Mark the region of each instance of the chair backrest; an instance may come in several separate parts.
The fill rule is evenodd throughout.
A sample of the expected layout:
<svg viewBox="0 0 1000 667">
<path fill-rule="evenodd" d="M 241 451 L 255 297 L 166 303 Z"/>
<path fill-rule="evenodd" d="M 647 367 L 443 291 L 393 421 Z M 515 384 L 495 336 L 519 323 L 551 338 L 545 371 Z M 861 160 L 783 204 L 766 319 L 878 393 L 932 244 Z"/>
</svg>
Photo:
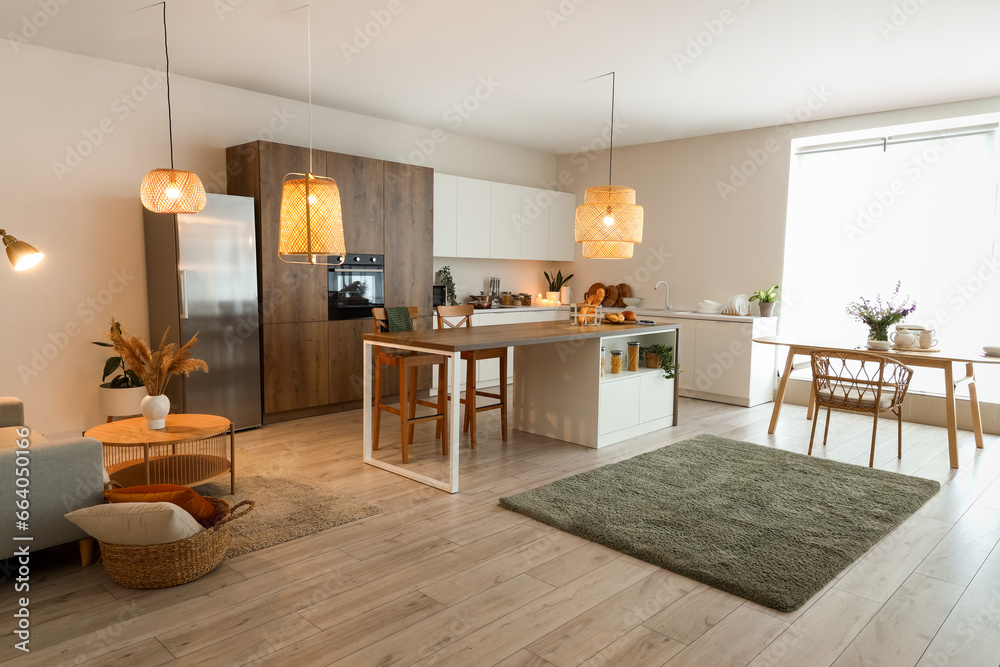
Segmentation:
<svg viewBox="0 0 1000 667">
<path fill-rule="evenodd" d="M 879 406 L 883 393 L 893 392 L 890 408 L 898 407 L 903 401 L 913 372 L 911 368 L 889 357 L 861 352 L 837 351 L 814 351 L 811 356 L 814 394 L 819 402 L 823 391 L 837 395 L 838 404 L 863 409 Z"/>
<path fill-rule="evenodd" d="M 472 327 L 472 316 L 474 313 L 474 307 L 470 304 L 465 305 L 443 306 L 437 306 L 437 328 L 440 330 L 447 328 Z"/>
<path fill-rule="evenodd" d="M 374 333 L 380 333 L 388 331 L 388 318 L 386 308 L 373 308 L 372 310 L 374 322 Z M 415 320 L 418 316 L 418 307 L 408 307 L 408 308 L 411 319 Z"/>
</svg>

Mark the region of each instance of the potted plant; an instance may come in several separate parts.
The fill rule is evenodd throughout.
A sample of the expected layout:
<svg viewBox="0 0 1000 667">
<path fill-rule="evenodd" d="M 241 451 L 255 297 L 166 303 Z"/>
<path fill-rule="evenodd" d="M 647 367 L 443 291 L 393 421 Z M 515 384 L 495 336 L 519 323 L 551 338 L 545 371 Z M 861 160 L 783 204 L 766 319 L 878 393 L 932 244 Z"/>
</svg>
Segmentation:
<svg viewBox="0 0 1000 667">
<path fill-rule="evenodd" d="M 647 368 L 654 368 L 658 367 L 663 370 L 665 379 L 671 379 L 676 378 L 677 373 L 680 372 L 678 365 L 673 363 L 673 347 L 657 343 L 640 348 L 644 355 L 645 364 Z"/>
<path fill-rule="evenodd" d="M 555 274 L 550 275 L 547 271 L 543 271 L 548 285 L 548 291 L 545 299 L 553 301 L 559 300 L 562 304 L 567 304 L 571 301 L 570 290 L 568 286 L 564 287 L 575 274 L 571 274 L 563 278 L 560 270 Z"/>
<path fill-rule="evenodd" d="M 452 275 L 451 276 L 450 266 L 446 265 L 441 268 L 438 272 L 438 279 L 441 285 L 444 285 L 446 290 L 446 306 L 458 305 L 455 286 Z"/>
<path fill-rule="evenodd" d="M 756 290 L 750 297 L 749 301 L 758 301 L 760 314 L 763 318 L 772 316 L 777 294 L 778 284 L 765 290 Z"/>
<path fill-rule="evenodd" d="M 869 347 L 873 349 L 889 349 L 889 328 L 901 321 L 914 312 L 916 308 L 915 302 L 909 303 L 909 297 L 904 298 L 898 305 L 894 303 L 900 292 L 901 281 L 896 284 L 895 289 L 891 296 L 883 303 L 880 296 L 876 295 L 875 303 L 862 297 L 858 300 L 848 305 L 846 312 L 853 317 L 867 325 L 869 329 Z"/>
<path fill-rule="evenodd" d="M 148 395 L 141 401 L 140 411 L 147 421 L 147 429 L 153 430 L 165 428 L 165 418 L 169 411 L 170 403 L 169 398 L 163 394 L 169 382 L 174 375 L 181 374 L 187 375 L 196 370 L 209 371 L 205 361 L 191 357 L 191 351 L 198 341 L 196 333 L 187 343 L 179 347 L 176 343 L 166 343 L 169 328 L 164 333 L 157 349 L 153 352 L 145 341 L 129 334 L 112 318 L 110 336 L 114 349 L 120 354 L 127 373 L 130 369 L 142 381 Z"/>
<path fill-rule="evenodd" d="M 133 371 L 126 368 L 124 360 L 119 353 L 106 359 L 103 370 L 102 382 L 98 390 L 99 409 L 101 413 L 108 416 L 109 422 L 113 416 L 128 416 L 140 414 L 140 403 L 147 393 L 142 380 Z M 112 343 L 101 341 L 92 341 L 94 345 L 109 348 L 115 347 Z M 121 325 L 116 322 L 111 327 L 117 327 L 117 333 L 121 333 Z M 113 376 L 109 382 L 109 376 Z"/>
</svg>

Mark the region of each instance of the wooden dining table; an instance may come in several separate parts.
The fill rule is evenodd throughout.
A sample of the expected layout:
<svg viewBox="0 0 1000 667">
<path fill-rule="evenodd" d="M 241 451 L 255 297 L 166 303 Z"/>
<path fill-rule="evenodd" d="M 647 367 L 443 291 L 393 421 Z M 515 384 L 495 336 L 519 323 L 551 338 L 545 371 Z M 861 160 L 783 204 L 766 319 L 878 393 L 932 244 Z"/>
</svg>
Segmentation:
<svg viewBox="0 0 1000 667">
<path fill-rule="evenodd" d="M 892 349 L 883 351 L 854 346 L 846 346 L 835 341 L 812 341 L 802 338 L 777 335 L 757 338 L 753 342 L 788 347 L 788 354 L 775 398 L 768 433 L 775 433 L 790 373 L 799 366 L 793 362 L 796 355 L 810 356 L 815 350 L 848 352 L 862 351 L 888 357 L 910 366 L 933 368 L 943 371 L 950 468 L 958 469 L 959 465 L 955 388 L 961 385 L 968 385 L 973 429 L 977 449 L 984 447 L 981 415 L 977 392 L 974 370 L 974 364 L 1000 364 L 1000 357 L 990 357 L 985 354 L 944 348 L 937 352 L 930 352 Z M 953 367 L 956 363 L 965 365 L 965 376 L 956 380 Z M 811 396 L 807 418 L 813 418 L 813 401 Z"/>
</svg>

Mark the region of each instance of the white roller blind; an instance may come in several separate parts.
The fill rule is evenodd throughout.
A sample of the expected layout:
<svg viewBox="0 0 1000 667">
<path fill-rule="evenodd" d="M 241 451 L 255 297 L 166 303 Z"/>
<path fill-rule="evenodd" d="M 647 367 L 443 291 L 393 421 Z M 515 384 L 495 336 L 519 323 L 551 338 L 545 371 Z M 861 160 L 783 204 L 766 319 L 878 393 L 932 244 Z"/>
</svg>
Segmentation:
<svg viewBox="0 0 1000 667">
<path fill-rule="evenodd" d="M 925 133 L 894 142 L 860 141 L 824 149 L 813 145 L 792 157 L 786 237 L 781 334 L 807 339 L 819 333 L 863 344 L 868 328 L 845 315 L 845 306 L 854 299 L 890 294 L 898 280 L 917 303 L 917 311 L 906 321 L 933 326 L 942 345 L 974 352 L 986 344 L 1000 345 L 1000 228 L 997 213 L 997 153 L 995 126 L 936 136 Z M 982 400 L 1000 403 L 1000 372 L 978 367 Z M 910 390 L 940 393 L 943 386 L 940 372 L 918 369 Z"/>
</svg>

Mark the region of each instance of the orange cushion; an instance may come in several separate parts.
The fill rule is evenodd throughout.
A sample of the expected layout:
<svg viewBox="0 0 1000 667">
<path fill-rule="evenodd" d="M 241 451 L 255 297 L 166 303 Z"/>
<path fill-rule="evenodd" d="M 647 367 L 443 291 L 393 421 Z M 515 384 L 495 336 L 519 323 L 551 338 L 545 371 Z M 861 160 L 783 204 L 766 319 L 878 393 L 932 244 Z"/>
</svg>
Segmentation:
<svg viewBox="0 0 1000 667">
<path fill-rule="evenodd" d="M 203 526 L 207 528 L 215 525 L 221 517 L 215 507 L 203 497 L 188 487 L 170 484 L 156 484 L 115 489 L 103 492 L 105 497 L 110 503 L 133 502 L 167 502 L 177 505 L 187 511 Z"/>
</svg>

